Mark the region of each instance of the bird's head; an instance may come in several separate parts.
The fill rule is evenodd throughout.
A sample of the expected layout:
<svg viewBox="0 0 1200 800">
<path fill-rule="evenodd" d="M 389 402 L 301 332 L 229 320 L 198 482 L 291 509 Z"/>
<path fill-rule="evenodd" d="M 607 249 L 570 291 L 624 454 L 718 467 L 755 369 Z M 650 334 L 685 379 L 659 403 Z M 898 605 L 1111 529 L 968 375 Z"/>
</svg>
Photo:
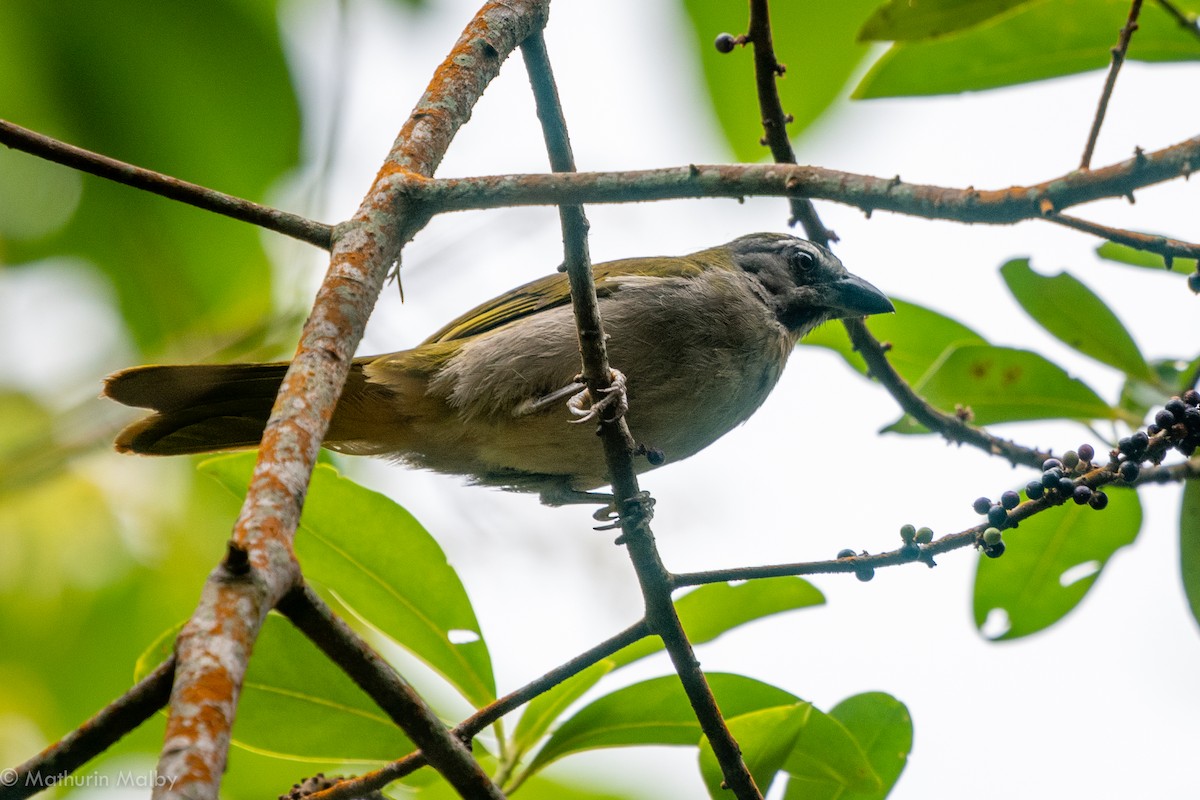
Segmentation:
<svg viewBox="0 0 1200 800">
<path fill-rule="evenodd" d="M 894 307 L 886 295 L 867 281 L 847 271 L 839 259 L 824 247 L 804 239 L 780 233 L 757 233 L 739 237 L 725 246 L 735 266 L 753 277 L 754 289 L 775 312 L 778 320 L 796 336 L 801 337 L 822 323 L 831 320 L 894 312 Z"/>
</svg>

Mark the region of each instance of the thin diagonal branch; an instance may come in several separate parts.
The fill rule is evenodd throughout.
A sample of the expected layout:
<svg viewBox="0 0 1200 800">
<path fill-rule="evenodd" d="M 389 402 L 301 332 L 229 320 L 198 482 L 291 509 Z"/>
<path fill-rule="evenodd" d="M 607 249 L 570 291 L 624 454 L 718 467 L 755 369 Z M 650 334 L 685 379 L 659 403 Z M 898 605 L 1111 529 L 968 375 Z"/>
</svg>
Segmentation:
<svg viewBox="0 0 1200 800">
<path fill-rule="evenodd" d="M 1111 50 L 1112 58 L 1109 71 L 1102 91 L 1085 146 L 1080 165 L 1081 170 L 1089 169 L 1097 140 L 1118 75 L 1125 58 L 1132 35 L 1138 28 L 1137 20 L 1140 13 L 1143 0 L 1132 0 L 1130 10 L 1125 24 L 1119 32 L 1117 45 Z"/>
<path fill-rule="evenodd" d="M 588 650 L 517 690 L 495 701 L 464 720 L 451 731 L 466 742 L 504 716 L 557 685 L 628 646 L 651 634 L 643 620 Z M 351 800 L 383 787 L 413 772 L 427 763 L 422 752 L 415 752 L 380 769 L 354 778 L 345 780 L 326 790 L 312 794 L 305 800 Z"/>
<path fill-rule="evenodd" d="M 937 432 L 949 441 L 974 446 L 992 455 L 1003 457 L 1011 463 L 1039 467 L 1050 454 L 993 436 L 983 429 L 977 428 L 957 416 L 940 411 L 921 398 L 899 374 L 886 358 L 886 348 L 871 334 L 863 320 L 843 320 L 855 349 L 866 361 L 870 374 L 882 384 L 907 414 L 932 431 Z"/>
<path fill-rule="evenodd" d="M 175 664 L 175 657 L 170 657 L 118 699 L 111 703 L 73 731 L 14 769 L 12 783 L 0 783 L 0 794 L 7 800 L 22 800 L 42 790 L 61 774 L 73 772 L 88 761 L 106 750 L 127 734 L 139 726 L 165 705 L 170 694 Z"/>
<path fill-rule="evenodd" d="M 1182 11 L 1170 0 L 1156 0 L 1157 4 L 1162 8 L 1182 27 L 1194 36 L 1200 39 L 1200 24 L 1197 19 L 1195 14 L 1189 14 Z"/>
<path fill-rule="evenodd" d="M 1177 257 L 1181 258 L 1200 259 L 1200 245 L 1171 238 L 1107 226 L 1064 214 L 1050 213 L 1043 218 L 1048 221 L 1097 236 L 1107 240 L 1141 250 L 1158 254 L 1168 261 Z"/>
<path fill-rule="evenodd" d="M 233 537 L 231 552 L 242 552 L 247 574 L 239 578 L 228 570 L 217 570 L 206 584 L 200 606 L 178 642 L 178 668 L 158 774 L 165 780 L 154 796 L 194 800 L 216 800 L 230 741 L 230 733 L 246 663 L 267 612 L 301 580 L 290 549 L 311 472 L 366 322 L 392 265 L 398 262 L 402 248 L 428 220 L 430 214 L 404 194 L 398 175 L 430 176 L 507 55 L 547 19 L 547 0 L 511 0 L 486 5 L 471 21 L 432 79 L 429 87 L 410 116 L 357 213 L 335 230 L 330 270 L 321 286 L 264 433 L 257 463 Z"/>
<path fill-rule="evenodd" d="M 27 129 L 5 120 L 0 120 L 0 144 L 91 174 L 283 234 L 328 250 L 331 245 L 332 227 L 294 214 L 265 206 L 231 195 L 92 152 Z"/>
<path fill-rule="evenodd" d="M 441 773 L 463 798 L 503 798 L 502 794 L 479 765 L 465 744 L 445 727 L 436 714 L 412 687 L 332 611 L 310 587 L 303 585 L 293 590 L 280 601 L 277 609 L 349 675 L 391 718 L 420 749 L 426 761 Z"/>
<path fill-rule="evenodd" d="M 619 510 L 622 536 L 639 580 L 650 630 L 660 636 L 704 732 L 722 769 L 727 786 L 739 800 L 762 799 L 720 711 L 671 600 L 670 575 L 660 559 L 649 524 L 649 502 L 640 491 L 633 463 L 632 438 L 623 417 L 600 420 L 600 432 L 613 491 L 615 508 Z M 611 388 L 609 362 L 587 246 L 587 222 L 581 205 L 563 204 L 560 208 L 567 271 L 583 361 L 583 376 L 592 397 L 598 398 Z M 575 168 L 565 121 L 543 39 L 539 31 L 524 44 L 523 51 L 554 172 L 573 172 Z"/>
<path fill-rule="evenodd" d="M 769 147 L 776 163 L 796 164 L 796 159 L 786 127 L 791 118 L 784 112 L 776 81 L 784 75 L 786 68 L 777 61 L 775 54 L 767 0 L 751 0 L 747 39 L 753 44 L 757 93 L 764 132 L 764 141 Z M 823 246 L 837 240 L 837 236 L 823 225 L 811 201 L 806 197 L 792 196 L 789 200 L 792 212 L 791 224 L 799 221 L 809 239 Z"/>
</svg>

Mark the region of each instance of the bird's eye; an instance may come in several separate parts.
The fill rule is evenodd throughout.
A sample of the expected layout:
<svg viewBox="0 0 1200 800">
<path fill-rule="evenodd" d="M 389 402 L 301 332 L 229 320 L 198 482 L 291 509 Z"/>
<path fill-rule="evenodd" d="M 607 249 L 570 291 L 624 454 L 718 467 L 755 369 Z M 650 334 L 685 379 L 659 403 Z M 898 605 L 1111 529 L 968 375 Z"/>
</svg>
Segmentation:
<svg viewBox="0 0 1200 800">
<path fill-rule="evenodd" d="M 797 250 L 793 252 L 791 259 L 792 267 L 799 272 L 807 272 L 812 270 L 815 265 L 815 260 L 812 254 L 803 250 Z"/>
</svg>

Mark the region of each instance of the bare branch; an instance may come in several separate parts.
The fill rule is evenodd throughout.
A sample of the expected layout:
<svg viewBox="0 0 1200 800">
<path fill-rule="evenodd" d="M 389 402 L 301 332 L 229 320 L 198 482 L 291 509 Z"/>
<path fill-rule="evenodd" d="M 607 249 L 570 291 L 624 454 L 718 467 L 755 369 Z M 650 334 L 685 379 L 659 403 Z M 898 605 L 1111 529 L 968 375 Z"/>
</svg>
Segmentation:
<svg viewBox="0 0 1200 800">
<path fill-rule="evenodd" d="M 1130 10 L 1125 24 L 1120 31 L 1117 45 L 1111 50 L 1112 60 L 1092 124 L 1081 160 L 1080 169 L 1085 170 L 1089 169 L 1101 126 L 1103 122 L 1118 74 L 1124 61 L 1131 37 L 1138 27 L 1137 21 L 1142 5 L 1142 0 L 1132 0 Z"/>
<path fill-rule="evenodd" d="M 256 203 L 76 147 L 0 119 L 0 144 L 91 174 L 283 234 L 328 250 L 331 245 L 332 228 L 328 225 Z"/>
<path fill-rule="evenodd" d="M 633 463 L 632 437 L 622 415 L 612 419 L 600 418 L 600 433 L 622 532 L 619 542 L 625 543 L 639 580 L 646 609 L 646 620 L 651 630 L 661 638 L 704 732 L 724 773 L 726 784 L 740 800 L 761 799 L 761 795 L 724 720 L 676 612 L 671 596 L 671 577 L 660 559 L 649 524 L 649 500 L 641 493 Z M 567 270 L 582 354 L 584 380 L 593 399 L 611 390 L 611 374 L 587 245 L 587 221 L 580 205 L 564 204 L 560 208 Z M 575 168 L 565 123 L 544 41 L 539 32 L 527 41 L 523 49 L 553 169 L 557 172 L 573 172 Z"/>
<path fill-rule="evenodd" d="M 748 39 L 753 45 L 757 93 L 764 132 L 764 143 L 768 145 L 776 163 L 796 164 L 796 159 L 786 127 L 791 118 L 784 112 L 778 92 L 777 80 L 784 75 L 786 68 L 777 61 L 773 47 L 773 39 L 767 0 L 751 0 Z M 823 246 L 837 240 L 836 235 L 824 226 L 808 198 L 792 196 L 790 200 L 792 215 L 791 223 L 800 222 L 807 238 Z"/>
<path fill-rule="evenodd" d="M 487 5 L 472 20 L 439 69 L 402 130 L 356 216 L 335 229 L 331 266 L 317 297 L 264 434 L 257 463 L 233 537 L 236 548 L 245 551 L 251 571 L 239 581 L 218 569 L 206 585 L 201 604 L 179 640 L 177 677 L 158 774 L 169 779 L 155 796 L 215 800 L 229 745 L 229 735 L 247 659 L 267 611 L 300 581 L 290 549 L 311 471 L 367 319 L 391 266 L 399 260 L 401 248 L 429 218 L 429 214 L 403 194 L 399 175 L 431 176 L 458 128 L 468 120 L 473 107 L 507 55 L 547 19 L 547 0 L 513 0 Z"/>
<path fill-rule="evenodd" d="M 451 732 L 466 742 L 502 717 L 578 673 L 614 654 L 623 648 L 651 634 L 643 620 L 617 634 L 517 690 L 495 701 L 464 720 Z M 305 800 L 350 800 L 381 788 L 411 773 L 426 764 L 424 753 L 416 752 L 375 771 L 344 781 L 326 790 L 312 794 Z"/>
<path fill-rule="evenodd" d="M 1092 234 L 1110 241 L 1141 250 L 1158 254 L 1169 260 L 1177 257 L 1195 259 L 1200 259 L 1200 245 L 1166 237 L 1111 227 L 1063 214 L 1051 213 L 1043 217 L 1048 221 L 1077 230 Z"/>
<path fill-rule="evenodd" d="M 175 657 L 170 657 L 123 695 L 63 738 L 15 768 L 12 783 L 0 784 L 0 793 L 9 800 L 21 800 L 43 790 L 51 777 L 75 771 L 88 761 L 106 750 L 145 721 L 166 704 L 170 694 L 175 664 Z"/>
<path fill-rule="evenodd" d="M 503 798 L 502 794 L 473 757 L 467 746 L 444 726 L 436 714 L 412 687 L 332 611 L 310 587 L 303 585 L 293 590 L 280 601 L 278 609 L 344 671 L 376 702 L 421 750 L 426 760 L 465 798 Z"/>
<path fill-rule="evenodd" d="M 833 201 L 868 211 L 888 211 L 926 218 L 989 224 L 1011 224 L 1096 200 L 1131 195 L 1135 190 L 1191 174 L 1200 164 L 1200 135 L 1158 151 L 1140 153 L 1127 161 L 1088 171 L 1074 171 L 1034 185 L 985 190 L 904 183 L 899 177 L 884 178 L 809 166 L 768 164 L 746 165 L 692 165 L 651 170 L 562 174 L 521 174 L 434 180 L 405 175 L 403 187 L 408 196 L 428 205 L 430 213 L 511 206 L 574 203 L 617 203 L 690 198 L 743 198 L 747 196 L 802 196 Z"/>
</svg>

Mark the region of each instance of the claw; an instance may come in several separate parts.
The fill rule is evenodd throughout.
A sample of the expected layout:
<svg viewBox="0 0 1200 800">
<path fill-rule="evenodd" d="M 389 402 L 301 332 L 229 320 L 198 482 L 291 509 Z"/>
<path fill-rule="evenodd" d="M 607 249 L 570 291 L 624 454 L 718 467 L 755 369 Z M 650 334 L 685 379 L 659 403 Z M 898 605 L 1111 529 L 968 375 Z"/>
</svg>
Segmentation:
<svg viewBox="0 0 1200 800">
<path fill-rule="evenodd" d="M 592 396 L 589 390 L 585 388 L 574 395 L 567 402 L 568 410 L 579 419 L 570 420 L 574 424 L 603 420 L 611 421 L 621 418 L 629 409 L 626 378 L 619 370 L 609 369 L 610 386 L 599 393 L 605 395 L 597 402 L 592 400 Z M 604 412 L 611 411 L 611 415 L 603 416 Z"/>
</svg>

